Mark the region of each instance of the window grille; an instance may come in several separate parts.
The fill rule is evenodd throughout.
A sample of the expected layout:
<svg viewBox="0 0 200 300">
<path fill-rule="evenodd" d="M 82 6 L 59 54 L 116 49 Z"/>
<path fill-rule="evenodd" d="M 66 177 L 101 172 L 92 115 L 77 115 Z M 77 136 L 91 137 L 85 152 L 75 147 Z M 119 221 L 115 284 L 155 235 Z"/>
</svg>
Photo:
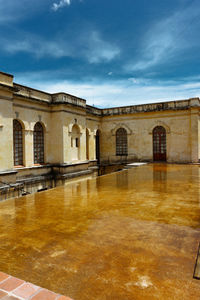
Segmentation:
<svg viewBox="0 0 200 300">
<path fill-rule="evenodd" d="M 15 120 L 13 120 L 13 141 L 14 159 L 14 166 L 23 165 L 23 138 L 22 127 L 19 121 Z"/>
<path fill-rule="evenodd" d="M 42 127 L 41 123 L 37 122 L 34 127 L 34 164 L 40 164 L 44 163 L 44 134 L 43 125 Z"/>
<path fill-rule="evenodd" d="M 119 128 L 116 132 L 116 155 L 119 156 L 123 156 L 128 155 L 127 138 L 127 133 L 125 129 L 123 128 Z"/>
</svg>

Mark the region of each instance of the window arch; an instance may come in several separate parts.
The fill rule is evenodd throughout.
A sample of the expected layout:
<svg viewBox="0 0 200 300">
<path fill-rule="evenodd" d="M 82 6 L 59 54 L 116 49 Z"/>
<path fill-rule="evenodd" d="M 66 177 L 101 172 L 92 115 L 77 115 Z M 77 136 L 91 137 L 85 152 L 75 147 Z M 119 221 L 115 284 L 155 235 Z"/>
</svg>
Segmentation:
<svg viewBox="0 0 200 300">
<path fill-rule="evenodd" d="M 116 155 L 121 156 L 128 155 L 127 138 L 127 131 L 123 128 L 119 128 L 116 132 Z"/>
<path fill-rule="evenodd" d="M 39 122 L 37 122 L 34 127 L 34 164 L 40 164 L 44 163 L 44 132 L 42 124 Z"/>
<path fill-rule="evenodd" d="M 15 119 L 14 121 L 13 119 L 13 150 L 14 162 L 14 166 L 23 165 L 23 135 L 22 126 L 20 122 L 19 121 Z"/>
</svg>

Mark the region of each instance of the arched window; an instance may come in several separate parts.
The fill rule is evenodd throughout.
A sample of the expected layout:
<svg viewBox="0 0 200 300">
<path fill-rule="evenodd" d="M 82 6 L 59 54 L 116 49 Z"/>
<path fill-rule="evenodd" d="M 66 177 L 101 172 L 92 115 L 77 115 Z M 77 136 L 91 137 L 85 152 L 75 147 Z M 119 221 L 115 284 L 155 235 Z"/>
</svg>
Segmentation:
<svg viewBox="0 0 200 300">
<path fill-rule="evenodd" d="M 123 156 L 128 155 L 127 138 L 127 133 L 125 129 L 123 128 L 119 128 L 116 132 L 116 155 L 119 156 Z"/>
<path fill-rule="evenodd" d="M 22 127 L 21 123 L 17 120 L 13 120 L 13 146 L 14 162 L 14 166 L 23 165 L 23 138 Z"/>
<path fill-rule="evenodd" d="M 43 127 L 40 122 L 37 122 L 34 127 L 34 164 L 40 164 L 44 163 L 44 132 Z"/>
</svg>

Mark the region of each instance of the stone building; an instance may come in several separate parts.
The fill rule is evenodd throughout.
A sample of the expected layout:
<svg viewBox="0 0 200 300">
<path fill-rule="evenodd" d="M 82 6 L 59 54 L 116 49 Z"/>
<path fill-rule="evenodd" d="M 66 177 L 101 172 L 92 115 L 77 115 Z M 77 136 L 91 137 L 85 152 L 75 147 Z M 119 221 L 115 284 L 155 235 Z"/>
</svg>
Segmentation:
<svg viewBox="0 0 200 300">
<path fill-rule="evenodd" d="M 150 104 L 101 109 L 87 105 L 85 100 L 65 93 L 50 94 L 14 83 L 12 75 L 0 72 L 0 186 L 1 198 L 6 198 L 28 192 L 32 192 L 62 184 L 68 178 L 85 174 L 90 174 L 96 170 L 98 164 L 108 165 L 136 161 L 161 161 L 183 163 L 198 163 L 200 156 L 200 121 L 199 117 L 200 103 L 199 98 Z"/>
</svg>

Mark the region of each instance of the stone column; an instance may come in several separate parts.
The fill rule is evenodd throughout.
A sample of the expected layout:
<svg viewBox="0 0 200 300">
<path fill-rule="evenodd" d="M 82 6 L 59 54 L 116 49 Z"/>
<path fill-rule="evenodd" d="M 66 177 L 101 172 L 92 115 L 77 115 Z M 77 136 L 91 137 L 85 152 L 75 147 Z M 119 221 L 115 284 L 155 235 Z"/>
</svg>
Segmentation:
<svg viewBox="0 0 200 300">
<path fill-rule="evenodd" d="M 34 159 L 33 154 L 34 156 L 33 149 L 33 130 L 24 130 L 24 135 L 23 133 L 24 139 L 24 166 L 29 167 L 31 167 L 34 163 Z"/>
<path fill-rule="evenodd" d="M 91 132 L 89 136 L 89 160 L 95 160 L 96 158 L 96 136 L 94 132 Z"/>
<path fill-rule="evenodd" d="M 190 138 L 191 156 L 191 162 L 195 162 L 194 163 L 198 162 L 199 158 L 199 131 L 198 133 L 199 125 L 199 109 L 197 108 L 191 108 L 190 121 Z"/>
<path fill-rule="evenodd" d="M 86 131 L 85 129 L 81 129 L 80 134 L 80 144 L 79 148 L 80 146 L 79 151 L 80 151 L 79 153 L 79 157 L 81 161 L 85 161 L 86 159 Z"/>
</svg>

